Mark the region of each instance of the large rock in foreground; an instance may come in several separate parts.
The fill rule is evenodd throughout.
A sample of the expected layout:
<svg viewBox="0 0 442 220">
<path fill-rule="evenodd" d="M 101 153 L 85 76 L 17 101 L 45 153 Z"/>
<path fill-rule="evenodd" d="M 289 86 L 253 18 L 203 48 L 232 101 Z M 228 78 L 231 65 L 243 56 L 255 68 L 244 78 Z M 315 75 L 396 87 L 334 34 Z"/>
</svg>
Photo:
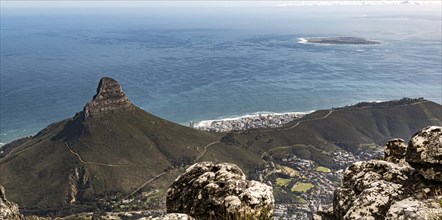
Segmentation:
<svg viewBox="0 0 442 220">
<path fill-rule="evenodd" d="M 177 178 L 167 192 L 167 212 L 174 212 L 185 213 L 198 219 L 235 219 L 239 217 L 244 217 L 247 219 L 271 219 L 273 215 L 274 202 L 273 191 L 271 187 L 259 182 L 246 180 L 246 177 L 239 167 L 233 164 L 226 163 L 216 164 L 209 162 L 201 162 L 193 165 Z"/>
<path fill-rule="evenodd" d="M 396 138 L 398 139 L 393 139 L 387 142 L 385 147 L 384 148 L 384 160 L 395 163 L 404 162 L 407 149 L 407 145 L 403 139 Z"/>
<path fill-rule="evenodd" d="M 364 219 L 372 219 L 376 220 L 387 219 L 406 219 L 423 220 L 442 219 L 442 188 L 441 177 L 442 127 L 433 126 L 425 128 L 412 137 L 407 147 L 401 139 L 394 139 L 388 142 L 385 148 L 385 160 L 360 161 L 353 164 L 347 168 L 342 179 L 341 186 L 335 191 L 333 209 L 333 216 L 337 219 L 349 220 Z"/>
<path fill-rule="evenodd" d="M 428 179 L 437 181 L 442 182 L 442 127 L 436 126 L 432 126 L 423 129 L 412 137 L 407 148 L 406 159 L 408 163 L 419 171 L 419 173 Z"/>
<path fill-rule="evenodd" d="M 186 214 L 178 213 L 169 213 L 164 216 L 160 217 L 152 218 L 152 220 L 193 220 L 195 219 L 191 217 Z"/>
<path fill-rule="evenodd" d="M 0 185 L 0 219 L 3 220 L 19 220 L 23 219 L 23 216 L 20 214 L 18 205 L 14 204 L 15 203 L 10 202 L 6 199 L 5 190 L 2 185 L 1 187 Z"/>
<path fill-rule="evenodd" d="M 435 195 L 442 190 L 442 186 L 426 180 L 416 170 L 409 166 L 405 165 L 400 165 L 381 160 L 373 160 L 354 163 L 348 167 L 343 177 L 341 187 L 335 191 L 334 202 L 334 214 L 337 219 L 386 219 L 386 217 L 391 217 L 391 219 L 410 219 L 407 213 L 416 212 L 428 213 L 428 215 L 419 215 L 416 219 L 430 219 L 432 208 L 435 212 L 441 208 Z M 414 204 L 407 208 L 403 204 Z M 442 209 L 438 211 L 442 216 Z M 433 198 L 428 200 L 426 198 Z"/>
</svg>

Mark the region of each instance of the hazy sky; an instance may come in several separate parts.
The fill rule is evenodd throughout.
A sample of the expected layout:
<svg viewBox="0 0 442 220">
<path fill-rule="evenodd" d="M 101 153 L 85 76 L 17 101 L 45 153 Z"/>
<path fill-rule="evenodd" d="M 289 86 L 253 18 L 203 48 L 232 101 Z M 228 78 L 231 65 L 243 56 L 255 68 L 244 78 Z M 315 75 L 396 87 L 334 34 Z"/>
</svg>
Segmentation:
<svg viewBox="0 0 442 220">
<path fill-rule="evenodd" d="M 47 1 L 30 0 L 26 1 L 16 0 L 1 0 L 1 7 L 11 7 L 15 8 L 20 7 L 85 7 L 126 7 L 137 6 L 135 7 L 144 6 L 148 7 L 169 6 L 177 6 L 181 7 L 185 6 L 192 7 L 204 7 L 208 6 L 219 7 L 231 7 L 254 6 L 288 6 L 311 5 L 319 5 L 336 4 L 340 5 L 353 4 L 358 4 L 379 5 L 390 4 L 397 5 L 402 4 L 406 0 L 373 0 L 369 1 L 353 0 L 329 1 L 325 0 L 305 1 L 237 1 L 233 0 L 229 1 L 219 1 L 215 0 L 207 1 L 200 0 L 194 1 L 155 1 L 147 0 L 125 1 L 110 1 L 106 0 L 98 1 L 90 1 L 86 0 L 74 1 L 57 0 Z M 441 0 L 410 0 L 408 4 L 441 4 Z"/>
<path fill-rule="evenodd" d="M 100 1 L 88 1 L 84 0 L 78 1 L 43 1 L 33 0 L 29 1 L 9 0 L 1 0 L 2 6 L 13 7 L 100 7 L 104 6 L 111 7 L 119 7 L 124 6 L 128 7 L 133 6 L 150 6 L 152 7 L 161 6 L 218 6 L 222 7 L 229 6 L 270 6 L 274 5 L 275 6 L 280 3 L 285 3 L 281 1 L 215 1 L 217 0 L 211 1 L 153 1 L 147 0 L 125 1 L 108 1 L 104 0 Z"/>
</svg>

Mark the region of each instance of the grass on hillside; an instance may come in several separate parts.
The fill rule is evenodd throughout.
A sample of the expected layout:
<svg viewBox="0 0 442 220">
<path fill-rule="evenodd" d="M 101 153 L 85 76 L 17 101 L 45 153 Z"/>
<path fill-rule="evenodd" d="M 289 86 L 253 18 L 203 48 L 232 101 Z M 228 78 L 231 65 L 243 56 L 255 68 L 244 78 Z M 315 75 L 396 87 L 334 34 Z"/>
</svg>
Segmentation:
<svg viewBox="0 0 442 220">
<path fill-rule="evenodd" d="M 296 185 L 292 187 L 291 191 L 294 192 L 306 192 L 312 188 L 314 187 L 314 185 L 310 183 L 297 183 Z"/>
<path fill-rule="evenodd" d="M 142 193 L 144 194 L 143 196 L 145 199 L 147 203 L 151 202 L 155 199 L 160 197 L 164 195 L 165 193 L 163 189 L 159 189 L 161 190 L 155 190 L 148 193 Z"/>
<path fill-rule="evenodd" d="M 301 204 L 306 204 L 307 202 L 305 199 L 299 196 L 296 196 L 295 194 L 294 198 L 296 202 L 296 203 Z"/>
<path fill-rule="evenodd" d="M 331 169 L 330 169 L 326 167 L 320 166 L 319 165 L 316 169 L 316 171 L 320 172 L 324 172 L 328 173 L 331 172 Z"/>
<path fill-rule="evenodd" d="M 281 178 L 277 178 L 276 180 L 276 184 L 283 187 L 286 187 L 290 184 L 291 180 L 289 179 Z"/>
</svg>

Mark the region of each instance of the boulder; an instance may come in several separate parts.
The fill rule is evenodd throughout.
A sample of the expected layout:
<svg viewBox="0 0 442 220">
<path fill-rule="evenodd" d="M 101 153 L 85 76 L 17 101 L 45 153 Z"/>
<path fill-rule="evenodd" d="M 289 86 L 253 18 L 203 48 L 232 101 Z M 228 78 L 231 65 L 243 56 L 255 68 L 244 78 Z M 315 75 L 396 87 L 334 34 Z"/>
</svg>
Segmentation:
<svg viewBox="0 0 442 220">
<path fill-rule="evenodd" d="M 397 139 L 393 139 L 387 142 L 385 147 L 384 148 L 384 160 L 395 163 L 404 162 L 405 162 L 406 150 L 407 152 L 407 146 L 404 140 L 399 138 Z"/>
<path fill-rule="evenodd" d="M 401 165 L 386 161 L 380 160 L 372 160 L 357 162 L 348 167 L 344 174 L 341 185 L 335 192 L 334 197 L 334 204 L 333 212 L 336 219 L 385 219 L 387 215 L 393 216 L 400 214 L 398 201 L 418 200 L 419 201 L 432 197 L 442 190 L 442 185 L 431 182 L 425 179 L 412 167 L 405 165 Z M 417 212 L 428 212 L 427 206 L 419 204 L 413 210 Z M 442 208 L 440 205 L 434 209 Z"/>
<path fill-rule="evenodd" d="M 435 200 L 422 200 L 424 201 L 408 198 L 403 200 L 394 202 L 390 207 L 385 217 L 386 220 L 404 220 L 408 219 L 419 220 L 434 219 L 438 219 L 442 218 L 442 210 Z"/>
<path fill-rule="evenodd" d="M 366 217 L 382 219 L 388 209 L 389 203 L 391 200 L 400 198 L 404 193 L 401 188 L 409 178 L 408 177 L 414 170 L 410 167 L 404 167 L 390 162 L 379 160 L 356 162 L 347 168 L 343 176 L 341 187 L 336 190 L 334 196 L 334 214 L 339 219 L 357 219 L 366 216 Z"/>
<path fill-rule="evenodd" d="M 442 182 L 442 127 L 438 126 L 431 126 L 423 129 L 414 135 L 411 139 L 408 146 L 406 154 L 406 161 L 413 167 L 423 176 L 427 179 Z"/>
<path fill-rule="evenodd" d="M 195 219 L 186 214 L 178 213 L 169 213 L 164 216 L 160 217 L 152 218 L 152 220 L 193 220 Z"/>
<path fill-rule="evenodd" d="M 425 128 L 412 137 L 407 147 L 402 139 L 394 139 L 388 142 L 385 147 L 385 160 L 360 161 L 349 166 L 344 173 L 340 187 L 335 191 L 333 205 L 333 215 L 335 219 L 373 219 L 377 220 L 386 219 L 442 219 L 442 200 L 438 197 L 442 191 L 442 186 L 440 176 L 442 131 L 441 127 L 432 126 Z"/>
<path fill-rule="evenodd" d="M 234 219 L 239 217 L 243 217 L 247 219 L 271 219 L 273 215 L 274 202 L 273 191 L 271 187 L 262 183 L 255 181 L 248 181 L 240 168 L 236 165 L 227 163 L 215 164 L 211 162 L 201 162 L 193 165 L 177 178 L 167 191 L 167 198 L 166 202 L 167 208 L 167 212 L 174 212 L 185 213 L 197 219 L 224 219 L 229 218 Z"/>
<path fill-rule="evenodd" d="M 20 220 L 24 219 L 22 215 L 20 214 L 18 205 L 14 203 L 10 202 L 6 199 L 5 190 L 3 187 L 4 186 L 0 186 L 0 219 L 11 220 Z"/>
</svg>

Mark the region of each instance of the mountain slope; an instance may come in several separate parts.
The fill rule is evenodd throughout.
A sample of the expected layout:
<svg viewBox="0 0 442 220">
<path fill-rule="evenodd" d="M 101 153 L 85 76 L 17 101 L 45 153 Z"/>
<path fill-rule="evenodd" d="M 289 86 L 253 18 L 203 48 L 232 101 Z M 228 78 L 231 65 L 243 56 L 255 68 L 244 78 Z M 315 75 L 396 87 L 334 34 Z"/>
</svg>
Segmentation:
<svg viewBox="0 0 442 220">
<path fill-rule="evenodd" d="M 270 155 L 274 157 L 286 157 L 294 154 L 302 158 L 313 160 L 320 164 L 329 166 L 333 164 L 330 152 L 343 150 L 358 153 L 367 149 L 381 151 L 386 141 L 392 138 L 408 138 L 422 128 L 431 125 L 442 125 L 442 106 L 436 103 L 422 99 L 402 99 L 402 100 L 378 103 L 362 103 L 354 106 L 325 110 L 320 110 L 305 116 L 288 124 L 281 128 L 273 129 L 257 129 L 230 135 L 235 141 L 235 145 L 244 147 L 258 153 Z M 217 155 L 222 154 L 223 144 L 213 145 L 207 154 Z M 209 160 L 207 155 L 204 159 Z"/>
<path fill-rule="evenodd" d="M 216 141 L 220 138 L 220 134 L 199 131 L 164 120 L 150 114 L 138 108 L 130 103 L 115 80 L 108 78 L 102 78 L 94 100 L 87 104 L 82 112 L 76 114 L 73 118 L 50 125 L 39 133 L 14 149 L 11 154 L 0 160 L 0 183 L 8 189 L 10 199 L 26 206 L 57 206 L 64 203 L 73 203 L 112 192 L 123 192 L 128 193 L 148 180 L 178 164 L 187 164 L 193 161 L 206 144 Z"/>
<path fill-rule="evenodd" d="M 423 127 L 430 125 L 442 125 L 442 108 L 439 104 L 422 99 L 408 99 L 379 103 L 363 103 L 348 107 L 317 111 L 277 129 L 257 129 L 236 133 L 212 133 L 200 131 L 173 123 L 150 114 L 133 105 L 125 95 L 117 81 L 104 77 L 100 82 L 93 100 L 85 105 L 84 109 L 72 118 L 52 124 L 33 137 L 23 139 L 4 146 L 8 153 L 0 159 L 0 184 L 6 188 L 10 200 L 17 203 L 26 210 L 56 210 L 84 205 L 90 209 L 92 202 L 102 198 L 117 195 L 123 198 L 149 188 L 165 190 L 179 174 L 181 168 L 198 161 L 230 162 L 238 164 L 241 169 L 252 174 L 262 170 L 267 161 L 277 162 L 292 155 L 313 160 L 322 165 L 333 168 L 340 168 L 333 160 L 331 153 L 335 151 L 350 151 L 355 153 L 378 149 L 389 139 L 395 137 L 407 138 Z"/>
</svg>

